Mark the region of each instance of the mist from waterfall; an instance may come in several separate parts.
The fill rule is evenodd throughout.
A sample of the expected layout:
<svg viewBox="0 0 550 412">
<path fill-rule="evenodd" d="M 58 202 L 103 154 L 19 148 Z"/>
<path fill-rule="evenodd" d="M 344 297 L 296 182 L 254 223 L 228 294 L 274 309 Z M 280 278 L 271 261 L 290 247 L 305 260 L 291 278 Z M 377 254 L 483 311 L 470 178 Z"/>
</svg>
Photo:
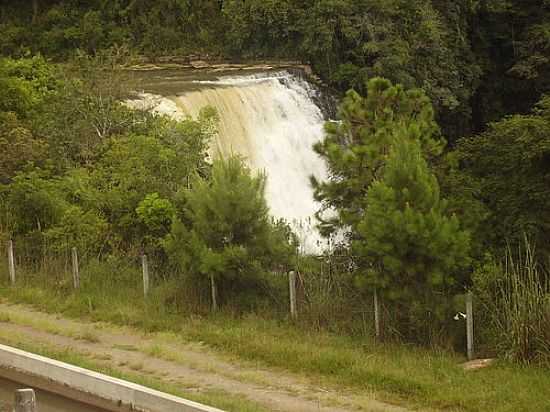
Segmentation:
<svg viewBox="0 0 550 412">
<path fill-rule="evenodd" d="M 204 106 L 213 106 L 219 114 L 218 136 L 209 148 L 212 155 L 225 157 L 234 154 L 241 155 L 252 170 L 265 172 L 267 176 L 266 197 L 272 216 L 286 219 L 300 239 L 302 252 L 315 253 L 323 249 L 325 242 L 314 228 L 315 224 L 314 214 L 320 207 L 314 200 L 310 180 L 311 175 L 324 180 L 327 174 L 325 163 L 313 150 L 312 146 L 322 138 L 324 117 L 314 98 L 315 90 L 305 81 L 285 72 L 244 76 L 222 77 L 216 80 L 194 81 L 197 87 L 192 90 L 173 96 L 161 96 L 149 94 L 141 94 L 142 100 L 157 112 L 179 119 L 189 116 L 196 117 Z"/>
</svg>

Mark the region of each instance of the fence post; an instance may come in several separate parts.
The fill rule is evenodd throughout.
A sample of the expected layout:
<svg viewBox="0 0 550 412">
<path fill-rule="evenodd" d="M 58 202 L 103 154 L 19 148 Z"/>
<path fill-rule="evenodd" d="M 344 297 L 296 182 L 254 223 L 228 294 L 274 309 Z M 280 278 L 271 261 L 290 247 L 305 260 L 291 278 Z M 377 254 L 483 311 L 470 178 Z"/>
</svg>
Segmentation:
<svg viewBox="0 0 550 412">
<path fill-rule="evenodd" d="M 474 346 L 473 323 L 473 295 L 471 291 L 469 291 L 466 296 L 466 322 L 467 344 L 467 354 L 468 360 L 474 360 Z"/>
<path fill-rule="evenodd" d="M 15 391 L 15 407 L 14 412 L 37 412 L 36 398 L 35 393 L 33 389 L 20 389 Z"/>
<path fill-rule="evenodd" d="M 375 287 L 373 300 L 374 308 L 374 313 L 375 331 L 375 335 L 376 339 L 380 339 L 380 322 L 379 303 L 377 290 Z"/>
<path fill-rule="evenodd" d="M 217 286 L 213 275 L 210 276 L 211 286 L 211 291 L 212 307 L 212 311 L 215 312 L 218 310 L 217 296 L 218 294 Z"/>
<path fill-rule="evenodd" d="M 297 318 L 297 312 L 296 289 L 296 274 L 294 271 L 290 271 L 289 274 L 289 288 L 290 308 L 290 312 L 292 320 Z"/>
<path fill-rule="evenodd" d="M 73 247 L 71 251 L 72 257 L 73 280 L 74 289 L 79 289 L 80 287 L 79 265 L 77 249 L 76 247 Z"/>
<path fill-rule="evenodd" d="M 144 297 L 148 297 L 147 296 L 149 292 L 149 270 L 147 256 L 148 255 L 144 254 L 142 256 L 142 265 L 143 281 L 143 285 Z"/>
<path fill-rule="evenodd" d="M 10 281 L 13 286 L 15 283 L 15 261 L 14 256 L 13 241 L 10 239 L 8 242 L 8 259 L 9 271 Z"/>
</svg>

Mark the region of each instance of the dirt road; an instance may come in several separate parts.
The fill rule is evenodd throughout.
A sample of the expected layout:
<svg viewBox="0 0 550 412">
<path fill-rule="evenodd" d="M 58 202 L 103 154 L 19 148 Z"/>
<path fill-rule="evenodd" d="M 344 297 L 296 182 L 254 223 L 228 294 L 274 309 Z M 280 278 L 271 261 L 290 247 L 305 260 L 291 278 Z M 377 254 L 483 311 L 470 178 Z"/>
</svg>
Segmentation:
<svg viewBox="0 0 550 412">
<path fill-rule="evenodd" d="M 20 340 L 62 349 L 69 348 L 101 365 L 115 368 L 120 371 L 152 377 L 177 386 L 187 393 L 214 390 L 244 397 L 269 410 L 277 411 L 324 412 L 366 411 L 382 411 L 399 412 L 408 410 L 379 401 L 373 393 L 361 393 L 328 387 L 321 382 L 280 370 L 275 370 L 223 356 L 199 343 L 191 344 L 172 334 L 160 333 L 144 334 L 134 329 L 115 326 L 107 324 L 65 319 L 52 314 L 43 313 L 26 306 L 9 304 L 0 301 L 0 342 L 9 344 L 7 336 L 18 336 Z"/>
</svg>

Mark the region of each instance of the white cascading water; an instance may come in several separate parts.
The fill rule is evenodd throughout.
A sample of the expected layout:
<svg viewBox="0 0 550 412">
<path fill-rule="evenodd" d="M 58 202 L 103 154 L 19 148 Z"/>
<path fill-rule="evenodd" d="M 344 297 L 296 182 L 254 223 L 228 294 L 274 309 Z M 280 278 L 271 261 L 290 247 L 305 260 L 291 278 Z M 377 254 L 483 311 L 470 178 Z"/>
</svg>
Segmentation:
<svg viewBox="0 0 550 412">
<path fill-rule="evenodd" d="M 154 111 L 179 119 L 189 116 L 196 117 L 204 106 L 212 106 L 217 110 L 220 120 L 217 139 L 211 144 L 211 154 L 215 156 L 242 155 L 252 170 L 265 172 L 267 176 L 266 197 L 272 215 L 277 218 L 283 218 L 290 223 L 300 240 L 302 252 L 315 253 L 323 249 L 325 242 L 314 228 L 315 224 L 314 214 L 320 206 L 314 199 L 310 181 L 311 174 L 325 180 L 327 173 L 324 162 L 311 147 L 322 138 L 324 118 L 321 111 L 312 98 L 315 91 L 308 83 L 286 72 L 244 76 L 226 77 L 211 81 L 194 81 L 201 88 L 173 96 L 161 96 L 143 93 L 141 103 Z"/>
</svg>

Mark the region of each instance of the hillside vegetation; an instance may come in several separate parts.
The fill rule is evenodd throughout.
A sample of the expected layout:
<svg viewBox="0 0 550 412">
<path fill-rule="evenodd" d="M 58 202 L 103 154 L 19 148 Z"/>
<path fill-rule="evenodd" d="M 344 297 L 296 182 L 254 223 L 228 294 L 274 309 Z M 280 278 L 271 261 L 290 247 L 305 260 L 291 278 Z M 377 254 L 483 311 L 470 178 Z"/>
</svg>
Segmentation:
<svg viewBox="0 0 550 412">
<path fill-rule="evenodd" d="M 107 47 L 125 46 L 154 58 L 166 54 L 193 54 L 238 58 L 291 58 L 309 62 L 322 77 L 341 90 L 353 87 L 363 92 L 365 79 L 375 76 L 384 76 L 407 87 L 422 87 L 432 100 L 447 136 L 454 141 L 459 136 L 483 129 L 487 123 L 510 113 L 527 113 L 550 85 L 549 56 L 550 8 L 546 0 L 492 0 L 470 1 L 426 0 L 415 1 L 399 0 L 208 0 L 197 2 L 186 0 L 121 0 L 113 1 L 93 0 L 84 2 L 51 0 L 19 1 L 3 2 L 0 17 L 0 53 L 17 57 L 36 52 L 58 59 L 68 58 L 77 49 L 93 54 Z"/>
<path fill-rule="evenodd" d="M 153 328 L 172 328 L 173 317 L 204 315 L 215 309 L 236 322 L 251 314 L 275 322 L 287 322 L 288 271 L 298 272 L 298 327 L 310 332 L 341 336 L 353 345 L 374 334 L 373 298 L 380 304 L 380 340 L 462 352 L 465 345 L 463 312 L 467 291 L 475 293 L 477 353 L 533 366 L 533 372 L 547 373 L 550 359 L 550 3 L 546 0 L 415 1 L 372 0 L 76 1 L 37 0 L 0 2 L 0 237 L 14 240 L 18 272 L 16 286 L 4 292 L 13 299 L 42 301 L 41 296 L 53 296 L 62 309 L 105 318 L 111 304 L 141 298 L 139 264 L 142 254 L 149 256 L 157 314 Z M 321 256 L 299 256 L 297 239 L 286 222 L 270 219 L 264 196 L 265 176 L 256 176 L 237 158 L 207 161 L 207 146 L 217 132 L 217 113 L 206 106 L 198 117 L 179 122 L 124 105 L 135 86 L 126 65 L 138 53 L 154 59 L 166 54 L 206 56 L 231 59 L 290 58 L 308 62 L 339 96 L 338 122 L 327 122 L 323 139 L 313 148 L 326 162 L 330 173 L 325 181 L 311 179 L 316 198 L 332 215 L 319 213 L 317 225 L 333 246 Z M 73 291 L 70 278 L 71 249 L 79 250 L 84 289 Z M 240 345 L 234 337 L 207 335 L 211 345 Z M 113 311 L 116 322 L 132 321 L 134 315 Z"/>
</svg>

